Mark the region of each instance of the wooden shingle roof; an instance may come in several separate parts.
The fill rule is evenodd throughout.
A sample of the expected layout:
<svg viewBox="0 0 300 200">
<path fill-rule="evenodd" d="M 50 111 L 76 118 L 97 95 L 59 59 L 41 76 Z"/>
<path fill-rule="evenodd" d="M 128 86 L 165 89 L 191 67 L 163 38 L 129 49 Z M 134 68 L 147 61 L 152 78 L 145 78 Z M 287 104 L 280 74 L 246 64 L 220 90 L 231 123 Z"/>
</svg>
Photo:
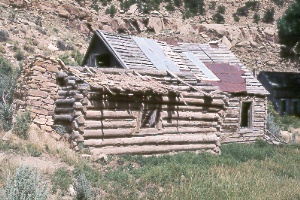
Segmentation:
<svg viewBox="0 0 300 200">
<path fill-rule="evenodd" d="M 110 33 L 98 30 L 95 33 L 103 42 L 110 51 L 125 69 L 140 70 L 152 70 L 169 71 L 179 73 L 191 73 L 195 79 L 203 81 L 221 81 L 217 75 L 207 67 L 205 63 L 216 63 L 221 64 L 218 66 L 223 66 L 228 65 L 237 66 L 237 70 L 244 70 L 240 77 L 245 80 L 244 83 L 246 87 L 246 92 L 250 94 L 256 94 L 267 95 L 268 93 L 260 83 L 239 60 L 231 51 L 227 49 L 225 45 L 216 43 L 212 44 L 182 43 L 177 43 L 173 45 L 167 43 L 163 41 L 159 41 L 147 38 L 143 38 L 129 35 L 123 35 Z M 227 91 L 232 92 L 245 92 L 244 87 L 236 87 Z"/>
</svg>

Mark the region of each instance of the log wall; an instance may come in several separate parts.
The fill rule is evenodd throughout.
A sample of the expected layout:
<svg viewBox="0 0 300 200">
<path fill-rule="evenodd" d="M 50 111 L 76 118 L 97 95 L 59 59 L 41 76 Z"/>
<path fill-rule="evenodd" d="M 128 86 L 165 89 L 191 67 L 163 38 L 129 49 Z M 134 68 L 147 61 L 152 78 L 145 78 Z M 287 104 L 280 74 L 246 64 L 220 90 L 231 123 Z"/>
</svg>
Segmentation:
<svg viewBox="0 0 300 200">
<path fill-rule="evenodd" d="M 267 106 L 267 98 L 264 96 L 250 96 L 230 96 L 227 109 L 225 112 L 222 126 L 221 141 L 222 143 L 237 142 L 252 142 L 263 138 L 266 128 Z M 252 114 L 252 119 L 251 126 L 246 128 L 240 126 L 241 120 L 242 102 L 252 102 L 252 109 L 251 107 Z"/>
<path fill-rule="evenodd" d="M 18 99 L 16 105 L 18 109 L 31 109 L 33 122 L 56 138 L 61 137 L 55 131 L 55 127 L 62 125 L 68 134 L 72 147 L 78 151 L 79 144 L 90 148 L 95 153 L 121 154 L 126 153 L 141 154 L 162 153 L 174 151 L 209 149 L 219 153 L 219 143 L 236 142 L 244 142 L 253 141 L 263 136 L 266 126 L 266 113 L 267 101 L 264 96 L 235 95 L 220 92 L 217 87 L 202 83 L 185 74 L 169 76 L 167 72 L 147 71 L 132 72 L 129 76 L 139 76 L 144 80 L 152 79 L 168 87 L 168 92 L 160 92 L 149 90 L 132 90 L 128 88 L 122 88 L 122 82 L 120 88 L 116 85 L 110 89 L 106 86 L 88 84 L 89 74 L 82 74 L 87 80 L 74 74 L 60 62 L 48 58 L 38 57 L 34 62 L 26 67 L 21 76 L 16 94 Z M 246 128 L 240 128 L 241 105 L 243 101 L 252 101 L 252 114 L 253 118 L 252 127 Z M 121 74 L 120 69 L 102 69 L 108 74 Z"/>
<path fill-rule="evenodd" d="M 77 90 L 76 95 L 81 94 L 81 99 L 75 99 L 74 108 L 73 121 L 73 132 L 71 137 L 75 141 L 72 145 L 76 146 L 82 141 L 85 147 L 90 147 L 94 153 L 104 153 L 117 154 L 126 153 L 143 154 L 158 153 L 174 151 L 183 151 L 197 149 L 213 149 L 218 152 L 219 138 L 216 133 L 220 131 L 221 123 L 221 114 L 219 113 L 224 105 L 223 96 L 216 97 L 211 103 L 211 111 L 210 106 L 205 104 L 202 96 L 193 95 L 189 93 L 185 96 L 179 97 L 174 94 L 167 95 L 147 94 L 125 95 L 127 94 L 111 94 L 99 89 L 91 88 L 87 88 L 86 91 Z M 79 84 L 73 87 L 74 90 L 80 87 L 80 82 L 74 81 Z M 66 115 L 57 113 L 55 118 Z M 73 97 L 65 96 L 66 101 Z M 188 97 L 191 101 L 182 101 Z M 156 123 L 150 124 L 151 120 Z M 70 110 L 66 109 L 67 113 Z"/>
</svg>

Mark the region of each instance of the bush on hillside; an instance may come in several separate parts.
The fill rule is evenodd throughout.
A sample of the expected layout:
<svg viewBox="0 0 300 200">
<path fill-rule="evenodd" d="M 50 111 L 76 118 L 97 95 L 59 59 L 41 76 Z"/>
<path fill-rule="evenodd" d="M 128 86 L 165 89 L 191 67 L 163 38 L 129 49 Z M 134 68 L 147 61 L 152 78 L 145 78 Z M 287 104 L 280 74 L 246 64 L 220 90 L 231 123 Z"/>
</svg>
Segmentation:
<svg viewBox="0 0 300 200">
<path fill-rule="evenodd" d="M 284 2 L 284 0 L 271 0 L 272 2 L 276 4 L 276 5 L 280 7 L 283 6 Z"/>
<path fill-rule="evenodd" d="M 105 14 L 109 14 L 112 19 L 116 13 L 117 10 L 116 9 L 114 5 L 111 5 L 110 7 L 106 9 Z"/>
<path fill-rule="evenodd" d="M 257 1 L 249 1 L 245 3 L 245 6 L 249 9 L 254 10 L 252 11 L 259 10 L 259 2 Z"/>
<path fill-rule="evenodd" d="M 221 14 L 225 14 L 226 8 L 224 5 L 219 5 L 217 11 L 217 12 Z"/>
<path fill-rule="evenodd" d="M 247 7 L 245 6 L 238 8 L 236 12 L 236 15 L 240 16 L 244 16 L 247 17 L 249 13 L 249 11 Z"/>
<path fill-rule="evenodd" d="M 78 200 L 90 200 L 95 199 L 95 196 L 91 188 L 89 181 L 88 181 L 83 173 L 81 173 L 77 178 L 76 182 L 74 186 L 75 192 L 76 190 L 76 195 L 75 199 Z"/>
<path fill-rule="evenodd" d="M 257 24 L 259 23 L 260 19 L 260 15 L 257 13 L 255 13 L 253 17 L 253 22 Z"/>
<path fill-rule="evenodd" d="M 267 9 L 265 13 L 264 12 L 264 16 L 262 20 L 264 23 L 273 23 L 275 19 L 274 18 L 275 11 L 274 8 L 270 8 L 272 9 Z"/>
<path fill-rule="evenodd" d="M 19 49 L 18 49 L 14 56 L 18 61 L 24 60 L 26 57 L 24 53 Z"/>
<path fill-rule="evenodd" d="M 48 185 L 43 181 L 35 168 L 33 168 L 21 166 L 17 169 L 16 173 L 12 179 L 10 175 L 7 179 L 6 184 L 2 189 L 0 196 L 2 200 L 27 200 L 31 199 L 38 200 L 46 200 L 48 196 Z"/>
<path fill-rule="evenodd" d="M 26 111 L 21 113 L 16 116 L 16 121 L 13 128 L 13 133 L 24 139 L 27 139 L 28 137 L 28 133 L 30 125 L 31 119 L 31 115 L 29 111 Z"/>
<path fill-rule="evenodd" d="M 221 24 L 225 23 L 225 19 L 224 19 L 223 15 L 218 12 L 215 14 L 214 14 L 212 18 L 214 22 L 219 23 L 217 24 Z"/>
<path fill-rule="evenodd" d="M 0 29 L 0 42 L 3 42 L 8 40 L 9 36 L 9 34 L 6 30 L 2 29 L 1 31 Z"/>
<path fill-rule="evenodd" d="M 215 1 L 211 1 L 213 2 L 210 2 L 209 7 L 210 10 L 215 10 L 216 6 L 216 2 Z"/>
<path fill-rule="evenodd" d="M 9 61 L 4 58 L 0 56 L 0 129 L 7 131 L 11 129 L 12 125 L 12 121 L 13 109 L 11 104 L 13 100 L 13 95 L 16 83 L 17 72 L 14 71 L 12 65 Z"/>
</svg>

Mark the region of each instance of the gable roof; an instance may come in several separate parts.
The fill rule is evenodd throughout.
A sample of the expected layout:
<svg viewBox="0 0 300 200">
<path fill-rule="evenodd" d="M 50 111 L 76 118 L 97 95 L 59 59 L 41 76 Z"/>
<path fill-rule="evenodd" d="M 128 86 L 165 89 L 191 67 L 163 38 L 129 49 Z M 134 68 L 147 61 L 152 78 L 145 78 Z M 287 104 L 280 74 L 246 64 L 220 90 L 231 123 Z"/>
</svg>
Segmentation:
<svg viewBox="0 0 300 200">
<path fill-rule="evenodd" d="M 228 50 L 224 44 L 214 44 L 213 47 L 209 44 L 187 43 L 177 43 L 172 45 L 165 42 L 151 39 L 128 35 L 122 35 L 110 33 L 98 30 L 96 31 L 83 61 L 85 64 L 90 53 L 92 44 L 96 37 L 100 39 L 124 69 L 143 70 L 155 70 L 175 72 L 191 73 L 195 79 L 203 81 L 214 82 L 218 86 L 226 86 L 221 88 L 222 90 L 228 92 L 246 92 L 250 94 L 258 94 L 265 95 L 269 93 L 264 88 L 257 80 L 235 56 L 232 52 Z M 214 67 L 215 72 L 207 66 L 211 64 L 218 64 L 219 67 L 229 66 L 230 70 L 230 73 L 219 73 L 219 77 Z M 235 85 L 238 83 L 230 83 L 230 74 L 235 74 L 234 80 L 239 80 L 238 86 Z"/>
</svg>

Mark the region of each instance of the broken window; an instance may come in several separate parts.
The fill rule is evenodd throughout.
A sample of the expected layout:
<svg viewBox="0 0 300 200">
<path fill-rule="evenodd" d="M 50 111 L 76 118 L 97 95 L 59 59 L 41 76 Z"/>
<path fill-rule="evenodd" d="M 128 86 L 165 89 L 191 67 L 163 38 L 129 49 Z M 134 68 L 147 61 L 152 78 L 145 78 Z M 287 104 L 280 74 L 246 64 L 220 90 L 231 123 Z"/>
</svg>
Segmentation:
<svg viewBox="0 0 300 200">
<path fill-rule="evenodd" d="M 287 111 L 287 104 L 286 100 L 281 100 L 281 112 L 284 113 Z"/>
<path fill-rule="evenodd" d="M 297 101 L 293 101 L 293 114 L 298 114 L 299 112 L 299 102 Z"/>
<path fill-rule="evenodd" d="M 96 66 L 99 67 L 109 67 L 111 66 L 110 61 L 110 55 L 107 53 L 99 55 L 96 56 Z"/>
<path fill-rule="evenodd" d="M 241 127 L 250 128 L 252 125 L 252 103 L 250 102 L 242 102 L 241 119 L 240 125 Z"/>
</svg>

